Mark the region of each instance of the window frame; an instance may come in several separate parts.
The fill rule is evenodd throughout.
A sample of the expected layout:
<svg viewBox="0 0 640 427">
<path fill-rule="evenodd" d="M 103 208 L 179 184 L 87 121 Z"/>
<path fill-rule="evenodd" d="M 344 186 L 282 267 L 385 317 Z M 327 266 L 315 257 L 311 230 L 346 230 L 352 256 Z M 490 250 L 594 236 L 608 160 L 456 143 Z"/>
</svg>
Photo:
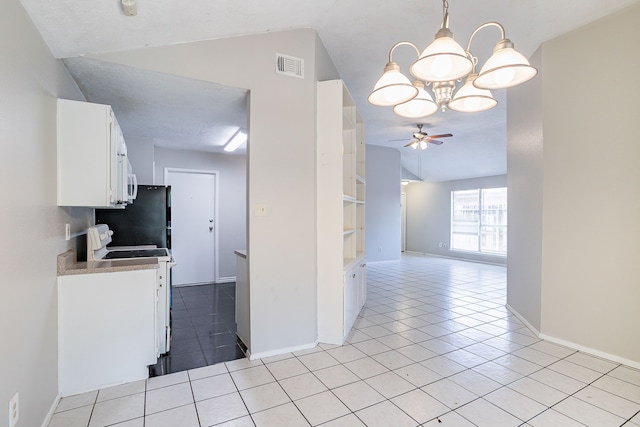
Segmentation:
<svg viewBox="0 0 640 427">
<path fill-rule="evenodd" d="M 459 252 L 500 257 L 507 257 L 508 249 L 506 246 L 506 237 L 508 230 L 507 216 L 508 212 L 507 187 L 496 187 L 468 189 L 451 190 L 450 219 L 450 250 Z M 474 236 L 477 243 L 476 249 L 454 247 L 454 229 L 456 224 L 454 216 L 456 212 L 455 206 L 456 193 L 472 193 L 476 192 L 477 202 L 477 207 L 470 216 L 476 218 L 475 234 L 466 233 Z M 505 198 L 504 209 L 500 210 L 504 213 L 499 217 L 504 220 L 497 224 L 485 223 L 483 212 L 485 193 L 492 190 L 504 190 L 505 194 Z M 505 252 L 483 248 L 483 232 L 489 229 L 502 229 L 504 234 Z M 462 220 L 458 218 L 458 226 Z M 457 234 L 465 234 L 458 232 Z"/>
</svg>

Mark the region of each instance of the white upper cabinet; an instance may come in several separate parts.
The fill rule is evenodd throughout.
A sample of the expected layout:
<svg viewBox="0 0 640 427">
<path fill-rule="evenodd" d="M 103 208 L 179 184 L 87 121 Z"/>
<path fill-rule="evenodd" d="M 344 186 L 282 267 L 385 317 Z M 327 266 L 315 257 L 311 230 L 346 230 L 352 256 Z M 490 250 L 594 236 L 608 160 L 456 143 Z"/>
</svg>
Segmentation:
<svg viewBox="0 0 640 427">
<path fill-rule="evenodd" d="M 110 208 L 122 208 L 133 201 L 135 189 L 135 177 L 131 174 L 126 145 L 122 132 L 111 107 L 106 105 L 59 99 L 57 109 L 57 206 L 76 206 Z"/>
</svg>

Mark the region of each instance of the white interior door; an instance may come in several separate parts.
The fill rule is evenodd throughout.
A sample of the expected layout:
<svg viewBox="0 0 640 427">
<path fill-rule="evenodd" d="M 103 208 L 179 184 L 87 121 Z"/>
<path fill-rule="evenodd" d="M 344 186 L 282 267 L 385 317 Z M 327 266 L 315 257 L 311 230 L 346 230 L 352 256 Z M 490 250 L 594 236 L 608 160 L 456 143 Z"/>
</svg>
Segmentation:
<svg viewBox="0 0 640 427">
<path fill-rule="evenodd" d="M 171 186 L 172 230 L 172 252 L 177 264 L 172 270 L 172 278 L 174 286 L 199 284 L 215 282 L 216 246 L 216 173 L 211 171 L 199 171 L 179 169 L 166 169 L 165 174 L 165 183 Z"/>
</svg>

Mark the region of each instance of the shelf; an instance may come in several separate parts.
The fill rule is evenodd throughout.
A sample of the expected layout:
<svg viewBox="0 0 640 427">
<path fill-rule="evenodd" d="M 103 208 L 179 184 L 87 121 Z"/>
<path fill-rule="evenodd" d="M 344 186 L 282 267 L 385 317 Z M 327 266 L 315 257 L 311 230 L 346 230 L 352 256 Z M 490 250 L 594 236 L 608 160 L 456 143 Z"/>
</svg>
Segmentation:
<svg viewBox="0 0 640 427">
<path fill-rule="evenodd" d="M 317 267 L 318 281 L 318 341 L 340 345 L 344 343 L 362 306 L 366 295 L 365 276 L 363 269 L 365 232 L 365 203 L 366 199 L 364 125 L 353 100 L 341 80 L 318 82 L 318 98 L 317 147 L 322 156 L 317 163 L 317 215 L 318 263 Z M 342 229 L 342 240 L 336 235 Z M 338 259 L 342 256 L 342 269 Z"/>
<path fill-rule="evenodd" d="M 365 259 L 365 253 L 363 252 L 358 252 L 355 257 L 351 258 L 343 258 L 343 270 L 348 270 L 350 269 L 358 263 L 361 262 Z"/>
<path fill-rule="evenodd" d="M 343 258 L 343 269 L 347 269 L 353 264 L 356 259 L 357 258 Z"/>
</svg>

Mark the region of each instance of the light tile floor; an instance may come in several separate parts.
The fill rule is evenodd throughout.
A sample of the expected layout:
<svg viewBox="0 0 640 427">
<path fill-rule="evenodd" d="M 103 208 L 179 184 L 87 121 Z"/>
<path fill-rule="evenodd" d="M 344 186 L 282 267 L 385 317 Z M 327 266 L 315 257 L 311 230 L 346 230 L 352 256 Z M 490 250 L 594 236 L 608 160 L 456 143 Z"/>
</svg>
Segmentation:
<svg viewBox="0 0 640 427">
<path fill-rule="evenodd" d="M 343 426 L 397 427 L 406 426 L 526 426 L 530 427 L 583 426 L 640 426 L 640 371 L 540 340 L 505 308 L 506 268 L 433 257 L 405 255 L 399 262 L 368 263 L 368 299 L 346 344 L 340 347 L 322 344 L 313 349 L 260 360 L 242 359 L 164 376 L 62 399 L 48 427 L 90 427 L 107 426 L 130 427 L 270 426 L 277 427 L 319 425 L 330 427 Z"/>
</svg>

